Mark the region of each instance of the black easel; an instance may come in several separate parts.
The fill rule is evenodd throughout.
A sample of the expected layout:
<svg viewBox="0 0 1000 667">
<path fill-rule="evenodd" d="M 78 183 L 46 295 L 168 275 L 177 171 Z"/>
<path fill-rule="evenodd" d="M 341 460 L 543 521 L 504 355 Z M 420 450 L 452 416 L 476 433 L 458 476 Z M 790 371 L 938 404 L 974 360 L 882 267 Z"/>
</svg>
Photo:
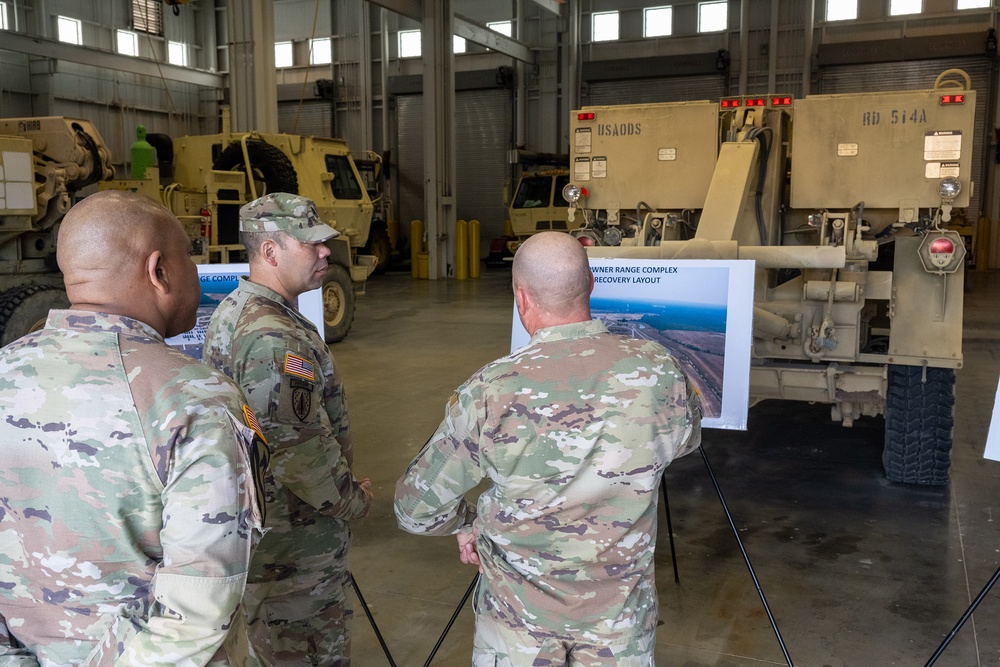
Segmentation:
<svg viewBox="0 0 1000 667">
<path fill-rule="evenodd" d="M 397 667 L 385 642 L 356 581 L 352 573 L 349 573 L 351 584 L 360 602 L 365 614 L 368 619 L 383 650 L 387 658 L 390 667 Z"/>
<path fill-rule="evenodd" d="M 451 628 L 458 615 L 475 588 L 480 578 L 478 571 L 475 576 L 460 602 L 456 608 L 447 624 L 424 664 L 423 667 L 429 667 L 432 660 Z"/>
<path fill-rule="evenodd" d="M 1000 578 L 1000 568 L 998 568 L 990 579 L 970 605 L 954 627 L 938 647 L 936 651 L 925 665 L 925 667 L 930 667 L 934 664 L 978 606 Z"/>
</svg>

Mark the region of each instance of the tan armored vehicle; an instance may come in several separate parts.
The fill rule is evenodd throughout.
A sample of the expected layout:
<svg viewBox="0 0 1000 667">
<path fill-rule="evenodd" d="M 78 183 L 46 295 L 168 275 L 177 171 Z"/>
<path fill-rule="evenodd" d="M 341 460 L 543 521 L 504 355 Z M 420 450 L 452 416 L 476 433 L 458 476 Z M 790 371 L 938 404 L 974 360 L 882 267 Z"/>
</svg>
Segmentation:
<svg viewBox="0 0 1000 667">
<path fill-rule="evenodd" d="M 244 252 L 238 238 L 238 210 L 244 204 L 269 192 L 293 192 L 313 199 L 322 218 L 342 234 L 326 243 L 331 248 L 330 265 L 323 288 L 325 336 L 328 343 L 344 339 L 354 319 L 355 294 L 363 294 L 365 281 L 375 267 L 375 258 L 358 252 L 368 242 L 373 206 L 345 143 L 341 140 L 278 134 L 233 133 L 228 130 L 228 115 L 223 116 L 223 133 L 179 138 L 156 137 L 158 164 L 145 170 L 145 178 L 113 180 L 110 156 L 95 128 L 85 121 L 58 117 L 37 119 L 0 119 L 0 135 L 13 134 L 32 149 L 37 194 L 34 212 L 28 220 L 20 208 L 13 218 L 0 207 L 6 236 L 0 236 L 0 254 L 17 261 L 0 265 L 0 277 L 13 291 L 0 293 L 0 327 L 4 328 L 1 341 L 13 340 L 37 325 L 53 302 L 66 302 L 54 258 L 56 224 L 71 204 L 74 192 L 99 180 L 101 189 L 129 189 L 163 202 L 182 222 L 193 241 L 198 263 L 227 263 L 244 261 Z M 5 306 L 12 313 L 4 319 Z"/>
<path fill-rule="evenodd" d="M 946 484 L 952 443 L 955 370 L 962 367 L 961 337 L 965 246 L 958 232 L 946 229 L 953 209 L 969 206 L 975 99 L 965 72 L 948 71 L 928 90 L 846 95 L 816 95 L 797 100 L 777 95 L 704 102 L 583 108 L 571 116 L 571 175 L 569 220 L 584 223 L 575 233 L 596 257 L 751 259 L 757 261 L 750 391 L 752 402 L 770 398 L 831 404 L 831 417 L 849 427 L 860 416 L 885 415 L 884 465 L 888 480 L 920 484 Z"/>
</svg>

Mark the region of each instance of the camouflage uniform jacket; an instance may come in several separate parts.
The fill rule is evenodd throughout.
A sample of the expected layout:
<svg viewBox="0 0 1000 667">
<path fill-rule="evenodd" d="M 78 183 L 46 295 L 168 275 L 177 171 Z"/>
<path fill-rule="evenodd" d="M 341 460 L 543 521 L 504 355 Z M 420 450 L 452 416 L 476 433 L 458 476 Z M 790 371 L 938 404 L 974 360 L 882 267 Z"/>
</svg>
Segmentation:
<svg viewBox="0 0 1000 667">
<path fill-rule="evenodd" d="M 44 329 L 21 338 L 0 351 L 0 641 L 0 665 L 59 667 L 70 665 L 239 665 L 248 664 L 246 626 L 239 611 L 252 547 L 261 525 L 255 481 L 262 481 L 258 456 L 266 453 L 245 421 L 243 397 L 230 379 L 165 344 L 158 333 L 144 323 L 124 317 L 77 310 L 53 310 Z"/>
<path fill-rule="evenodd" d="M 238 287 L 220 303 L 209 324 L 204 345 L 205 360 L 237 381 L 258 416 L 272 454 L 267 489 L 267 531 L 252 559 L 248 590 L 257 599 L 307 590 L 345 572 L 349 536 L 348 519 L 359 517 L 367 510 L 366 498 L 353 479 L 350 433 L 343 384 L 328 348 L 311 323 L 277 293 L 242 277 Z M 310 600 L 303 599 L 300 613 L 309 614 Z M 314 599 L 317 609 L 329 601 Z"/>
<path fill-rule="evenodd" d="M 577 642 L 610 644 L 655 631 L 658 606 L 653 576 L 659 480 L 666 466 L 675 458 L 694 450 L 700 442 L 700 404 L 669 353 L 660 344 L 611 334 L 597 320 L 540 329 L 523 348 L 484 367 L 458 389 L 450 401 L 443 422 L 396 486 L 395 511 L 400 527 L 411 533 L 449 534 L 473 523 L 478 531 L 477 548 L 486 579 L 476 595 L 477 614 L 533 635 Z M 492 484 L 479 496 L 477 517 L 462 497 L 486 476 Z"/>
</svg>

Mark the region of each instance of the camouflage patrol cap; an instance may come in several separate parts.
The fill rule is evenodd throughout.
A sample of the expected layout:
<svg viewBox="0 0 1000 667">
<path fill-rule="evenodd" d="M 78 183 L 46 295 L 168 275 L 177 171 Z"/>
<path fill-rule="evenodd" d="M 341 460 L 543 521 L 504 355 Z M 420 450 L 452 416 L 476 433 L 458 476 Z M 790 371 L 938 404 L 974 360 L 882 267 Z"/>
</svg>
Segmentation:
<svg viewBox="0 0 1000 667">
<path fill-rule="evenodd" d="M 283 231 L 300 241 L 307 243 L 315 243 L 324 241 L 339 235 L 337 231 L 319 218 L 314 202 L 309 198 L 287 193 L 270 193 L 243 206 L 240 210 L 240 231 L 257 232 Z"/>
</svg>

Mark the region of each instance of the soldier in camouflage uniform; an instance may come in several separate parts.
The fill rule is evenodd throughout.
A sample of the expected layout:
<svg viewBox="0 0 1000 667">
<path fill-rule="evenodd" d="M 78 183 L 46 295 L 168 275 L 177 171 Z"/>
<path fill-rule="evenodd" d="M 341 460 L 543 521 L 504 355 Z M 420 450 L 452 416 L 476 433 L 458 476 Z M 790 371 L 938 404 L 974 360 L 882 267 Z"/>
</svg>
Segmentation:
<svg viewBox="0 0 1000 667">
<path fill-rule="evenodd" d="M 311 199 L 277 192 L 248 203 L 240 211 L 240 240 L 246 246 L 251 274 L 217 307 L 206 333 L 204 359 L 236 380 L 257 413 L 272 453 L 267 499 L 267 530 L 252 562 L 246 601 L 251 626 L 267 625 L 271 646 L 259 648 L 264 660 L 273 665 L 350 665 L 350 607 L 347 600 L 351 581 L 346 562 L 350 536 L 348 520 L 366 516 L 372 499 L 369 480 L 355 481 L 352 472 L 352 445 L 342 380 L 328 348 L 314 326 L 295 307 L 297 296 L 322 285 L 330 252 L 323 242 L 337 233 L 319 219 Z"/>
<path fill-rule="evenodd" d="M 164 339 L 193 327 L 200 293 L 196 267 L 190 259 L 190 243 L 177 219 L 159 204 L 137 194 L 111 191 L 94 194 L 69 210 L 59 232 L 58 259 L 72 308 L 51 311 L 45 326 L 0 350 L 0 637 L 0 665 L 52 667 L 130 665 L 253 665 L 241 605 L 252 545 L 259 537 L 262 519 L 254 482 L 262 483 L 267 450 L 250 426 L 254 419 L 233 381 L 164 343 Z"/>
<path fill-rule="evenodd" d="M 395 511 L 400 527 L 408 532 L 434 535 L 457 534 L 461 561 L 478 564 L 484 577 L 475 597 L 476 623 L 473 665 L 524 666 L 651 667 L 658 608 L 653 574 L 659 482 L 666 465 L 700 444 L 700 408 L 697 398 L 669 353 L 657 343 L 610 334 L 601 322 L 590 318 L 589 298 L 594 281 L 582 246 L 569 234 L 550 232 L 533 235 L 517 252 L 512 270 L 517 311 L 531 339 L 526 346 L 478 370 L 449 400 L 444 421 L 396 485 Z M 479 496 L 477 514 L 463 496 L 487 476 L 493 484 Z"/>
</svg>

